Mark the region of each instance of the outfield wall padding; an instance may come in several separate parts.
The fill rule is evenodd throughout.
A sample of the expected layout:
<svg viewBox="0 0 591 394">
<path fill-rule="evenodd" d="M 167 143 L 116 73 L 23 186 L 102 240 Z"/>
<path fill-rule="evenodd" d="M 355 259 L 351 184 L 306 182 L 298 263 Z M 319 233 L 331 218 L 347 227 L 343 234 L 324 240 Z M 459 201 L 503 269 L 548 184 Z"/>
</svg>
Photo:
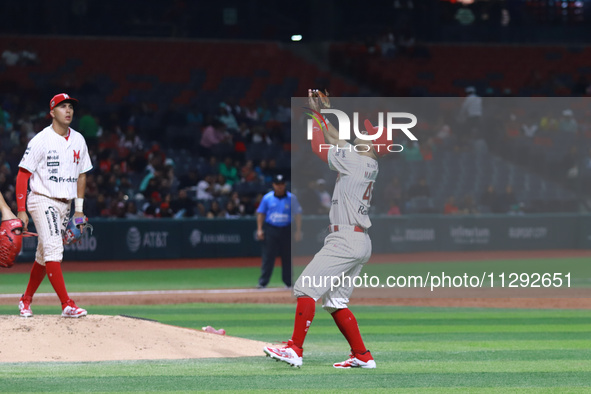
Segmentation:
<svg viewBox="0 0 591 394">
<path fill-rule="evenodd" d="M 370 232 L 374 253 L 400 253 L 434 251 L 542 250 L 555 249 L 591 249 L 591 215 L 571 214 L 544 214 L 520 216 L 499 215 L 465 216 L 425 215 L 391 217 L 385 216 L 373 217 Z M 130 220 L 93 219 L 94 233 L 85 233 L 80 243 L 65 247 L 65 259 L 78 261 L 158 259 L 230 257 L 252 257 L 261 255 L 261 243 L 255 239 L 256 222 L 254 218 L 237 219 L 196 219 L 192 220 L 156 219 Z M 304 217 L 303 224 L 304 241 L 294 245 L 294 255 L 312 255 L 320 249 L 327 234 L 328 217 Z M 18 261 L 33 261 L 37 238 L 26 238 Z"/>
</svg>

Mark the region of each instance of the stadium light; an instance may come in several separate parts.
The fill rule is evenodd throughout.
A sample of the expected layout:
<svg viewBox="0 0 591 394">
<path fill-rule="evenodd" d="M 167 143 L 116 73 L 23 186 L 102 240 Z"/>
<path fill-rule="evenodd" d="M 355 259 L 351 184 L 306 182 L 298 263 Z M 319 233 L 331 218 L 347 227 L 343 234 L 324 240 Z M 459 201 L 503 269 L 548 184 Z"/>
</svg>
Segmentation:
<svg viewBox="0 0 591 394">
<path fill-rule="evenodd" d="M 301 36 L 303 35 L 296 34 L 298 35 L 293 35 L 291 36 L 291 40 L 295 42 L 296 41 L 301 41 L 303 37 Z"/>
</svg>

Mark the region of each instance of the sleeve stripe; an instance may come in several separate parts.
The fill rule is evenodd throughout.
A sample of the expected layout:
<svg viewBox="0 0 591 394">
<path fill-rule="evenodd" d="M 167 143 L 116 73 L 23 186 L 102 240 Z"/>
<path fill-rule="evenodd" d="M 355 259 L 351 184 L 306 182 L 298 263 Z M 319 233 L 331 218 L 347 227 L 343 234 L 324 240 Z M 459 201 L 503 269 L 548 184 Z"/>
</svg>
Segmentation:
<svg viewBox="0 0 591 394">
<path fill-rule="evenodd" d="M 32 170 L 28 167 L 22 164 L 19 164 L 19 165 L 20 168 L 24 168 L 25 169 L 31 173 L 35 172 L 33 171 L 35 170 Z"/>
</svg>

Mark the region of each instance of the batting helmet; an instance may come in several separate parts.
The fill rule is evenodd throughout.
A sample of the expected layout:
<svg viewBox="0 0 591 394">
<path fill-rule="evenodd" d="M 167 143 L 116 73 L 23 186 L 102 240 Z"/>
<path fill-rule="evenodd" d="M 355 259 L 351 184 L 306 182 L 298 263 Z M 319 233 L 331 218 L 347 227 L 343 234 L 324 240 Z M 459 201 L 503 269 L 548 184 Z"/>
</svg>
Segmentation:
<svg viewBox="0 0 591 394">
<path fill-rule="evenodd" d="M 2 221 L 0 225 L 0 267 L 9 268 L 13 266 L 16 258 L 20 252 L 22 245 L 23 223 L 20 219 L 9 219 L 11 220 Z"/>
</svg>

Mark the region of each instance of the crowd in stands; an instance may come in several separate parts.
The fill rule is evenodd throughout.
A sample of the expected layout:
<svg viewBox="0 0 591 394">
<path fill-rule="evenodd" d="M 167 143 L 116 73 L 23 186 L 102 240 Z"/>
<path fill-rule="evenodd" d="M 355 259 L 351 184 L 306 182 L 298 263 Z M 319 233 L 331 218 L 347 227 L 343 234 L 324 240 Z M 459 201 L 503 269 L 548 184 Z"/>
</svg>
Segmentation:
<svg viewBox="0 0 591 394">
<path fill-rule="evenodd" d="M 131 107 L 124 106 L 119 111 L 96 114 L 82 103 L 77 109 L 74 126 L 87 140 L 94 168 L 87 176 L 85 211 L 89 217 L 120 218 L 160 217 L 167 218 L 234 218 L 253 215 L 263 195 L 271 189 L 271 179 L 278 173 L 290 174 L 290 106 L 285 100 L 242 106 L 229 97 L 212 112 L 193 107 L 185 110 L 173 106 L 159 113 L 140 103 Z M 434 161 L 440 152 L 495 151 L 515 162 L 530 166 L 532 171 L 542 168 L 547 150 L 555 153 L 556 161 L 552 168 L 564 185 L 572 189 L 591 178 L 591 144 L 583 145 L 577 138 L 591 141 L 591 118 L 585 110 L 564 107 L 551 112 L 529 113 L 515 108 L 496 117 L 496 123 L 481 109 L 465 116 L 440 117 L 429 122 L 421 131 L 421 144 L 411 141 L 404 142 L 404 151 L 393 159 L 418 167 Z M 384 179 L 381 197 L 375 200 L 375 213 L 394 215 L 409 213 L 441 213 L 450 215 L 488 213 L 522 214 L 527 211 L 510 183 L 485 186 L 485 190 L 473 190 L 439 198 L 422 210 L 413 209 L 412 203 L 422 198 L 433 199 L 435 192 L 422 175 L 412 184 L 403 185 L 399 178 Z M 0 191 L 15 211 L 14 187 L 18 165 L 29 140 L 51 122 L 45 105 L 24 96 L 5 94 L 0 96 Z M 297 191 L 305 213 L 324 215 L 331 209 L 330 179 L 313 179 L 307 186 Z M 175 138 L 163 130 L 184 130 L 184 138 Z M 476 96 L 473 88 L 468 88 L 466 103 Z M 457 116 L 465 111 L 462 105 Z"/>
<path fill-rule="evenodd" d="M 163 129 L 171 124 L 190 125 L 194 135 L 180 144 L 165 134 L 150 134 L 143 126 L 154 122 L 155 114 L 140 105 L 130 110 L 96 115 L 81 103 L 72 126 L 85 136 L 94 167 L 87 177 L 87 187 L 85 199 L 85 213 L 90 217 L 117 218 L 163 217 L 180 218 L 200 217 L 209 218 L 217 217 L 234 218 L 254 214 L 263 195 L 271 189 L 271 180 L 276 173 L 289 171 L 288 143 L 282 130 L 289 128 L 290 116 L 289 106 L 282 100 L 271 106 L 265 103 L 243 107 L 230 100 L 219 104 L 218 113 L 204 113 L 194 109 L 186 112 L 164 113 L 159 127 Z M 51 122 L 44 105 L 17 95 L 0 95 L 0 189 L 9 204 L 16 211 L 14 192 L 18 165 L 30 139 Z M 247 153 L 250 149 L 265 148 L 265 155 L 252 157 Z M 283 153 L 283 169 L 277 165 Z M 147 139 L 151 135 L 157 138 Z"/>
</svg>

